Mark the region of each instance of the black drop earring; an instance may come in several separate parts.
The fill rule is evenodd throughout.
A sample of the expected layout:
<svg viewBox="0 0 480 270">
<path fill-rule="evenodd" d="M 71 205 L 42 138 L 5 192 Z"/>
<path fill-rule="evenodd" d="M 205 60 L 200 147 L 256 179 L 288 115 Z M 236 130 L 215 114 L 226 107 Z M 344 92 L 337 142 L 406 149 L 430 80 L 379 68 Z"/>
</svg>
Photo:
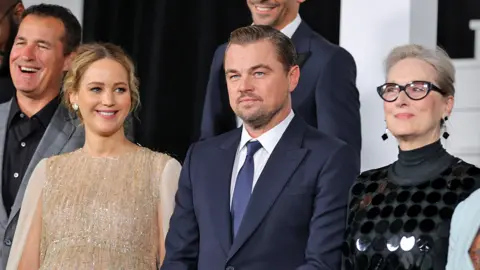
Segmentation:
<svg viewBox="0 0 480 270">
<path fill-rule="evenodd" d="M 451 135 L 447 132 L 447 128 L 446 123 L 448 120 L 448 116 L 445 117 L 445 118 L 441 120 L 442 122 L 443 127 L 444 125 L 444 130 L 443 135 L 442 135 L 444 139 L 449 139 L 447 138 Z"/>
<path fill-rule="evenodd" d="M 386 128 L 384 133 L 381 137 L 383 140 L 384 141 L 388 139 L 388 128 Z"/>
</svg>

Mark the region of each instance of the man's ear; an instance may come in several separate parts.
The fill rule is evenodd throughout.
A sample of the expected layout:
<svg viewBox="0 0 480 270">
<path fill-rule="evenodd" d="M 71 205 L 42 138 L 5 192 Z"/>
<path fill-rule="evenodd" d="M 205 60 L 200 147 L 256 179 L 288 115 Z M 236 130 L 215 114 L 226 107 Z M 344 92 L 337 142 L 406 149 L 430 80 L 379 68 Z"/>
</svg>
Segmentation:
<svg viewBox="0 0 480 270">
<path fill-rule="evenodd" d="M 65 72 L 67 72 L 71 67 L 72 62 L 75 56 L 76 56 L 76 52 L 73 52 L 66 56 L 66 57 L 64 61 L 63 70 Z"/>
<path fill-rule="evenodd" d="M 296 66 L 291 67 L 288 73 L 289 85 L 289 92 L 293 92 L 297 86 L 299 82 L 300 76 L 300 69 L 298 65 L 294 65 Z"/>
<path fill-rule="evenodd" d="M 14 19 L 17 24 L 20 22 L 23 12 L 24 14 L 25 8 L 22 2 L 18 2 L 13 11 L 13 15 Z"/>
</svg>

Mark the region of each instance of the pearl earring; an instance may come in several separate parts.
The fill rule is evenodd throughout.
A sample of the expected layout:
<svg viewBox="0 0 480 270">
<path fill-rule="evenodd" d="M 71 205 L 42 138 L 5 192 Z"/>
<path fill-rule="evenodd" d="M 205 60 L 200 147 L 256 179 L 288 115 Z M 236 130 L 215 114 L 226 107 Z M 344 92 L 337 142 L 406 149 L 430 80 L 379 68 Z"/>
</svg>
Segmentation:
<svg viewBox="0 0 480 270">
<path fill-rule="evenodd" d="M 74 104 L 73 102 L 72 107 L 74 111 L 78 111 L 79 108 L 77 104 L 75 102 Z"/>
</svg>

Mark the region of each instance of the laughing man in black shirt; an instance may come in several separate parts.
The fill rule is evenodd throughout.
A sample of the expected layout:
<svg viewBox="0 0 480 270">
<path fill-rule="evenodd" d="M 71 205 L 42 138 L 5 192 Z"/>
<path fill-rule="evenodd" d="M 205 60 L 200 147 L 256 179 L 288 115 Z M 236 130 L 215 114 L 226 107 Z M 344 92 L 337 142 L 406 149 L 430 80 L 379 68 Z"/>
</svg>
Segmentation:
<svg viewBox="0 0 480 270">
<path fill-rule="evenodd" d="M 5 269 L 14 235 L 25 190 L 32 171 L 41 159 L 62 153 L 74 150 L 82 146 L 84 142 L 84 131 L 79 125 L 79 121 L 69 114 L 67 108 L 59 103 L 59 96 L 64 72 L 68 69 L 72 53 L 79 44 L 81 39 L 81 27 L 79 22 L 69 10 L 60 6 L 41 4 L 32 6 L 25 10 L 11 52 L 9 61 L 12 78 L 16 93 L 12 100 L 0 105 L 0 159 L 2 183 L 2 189 L 0 201 L 0 238 L 3 242 L 0 246 L 0 269 Z"/>
</svg>

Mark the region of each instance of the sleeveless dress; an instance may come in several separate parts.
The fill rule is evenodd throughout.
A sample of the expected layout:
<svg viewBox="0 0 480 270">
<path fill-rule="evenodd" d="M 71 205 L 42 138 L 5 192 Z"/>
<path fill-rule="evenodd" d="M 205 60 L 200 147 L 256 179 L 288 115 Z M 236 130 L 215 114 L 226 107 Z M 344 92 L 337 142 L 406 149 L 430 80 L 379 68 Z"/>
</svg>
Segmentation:
<svg viewBox="0 0 480 270">
<path fill-rule="evenodd" d="M 161 260 L 159 249 L 163 249 L 163 240 L 173 208 L 173 204 L 180 168 L 179 162 L 167 155 L 154 152 L 144 148 L 139 149 L 116 158 L 104 157 L 92 157 L 80 149 L 76 151 L 47 159 L 44 163 L 39 164 L 36 174 L 41 173 L 41 166 L 44 165 L 44 177 L 43 192 L 38 196 L 42 203 L 42 235 L 40 249 L 41 269 L 157 269 Z"/>
</svg>

